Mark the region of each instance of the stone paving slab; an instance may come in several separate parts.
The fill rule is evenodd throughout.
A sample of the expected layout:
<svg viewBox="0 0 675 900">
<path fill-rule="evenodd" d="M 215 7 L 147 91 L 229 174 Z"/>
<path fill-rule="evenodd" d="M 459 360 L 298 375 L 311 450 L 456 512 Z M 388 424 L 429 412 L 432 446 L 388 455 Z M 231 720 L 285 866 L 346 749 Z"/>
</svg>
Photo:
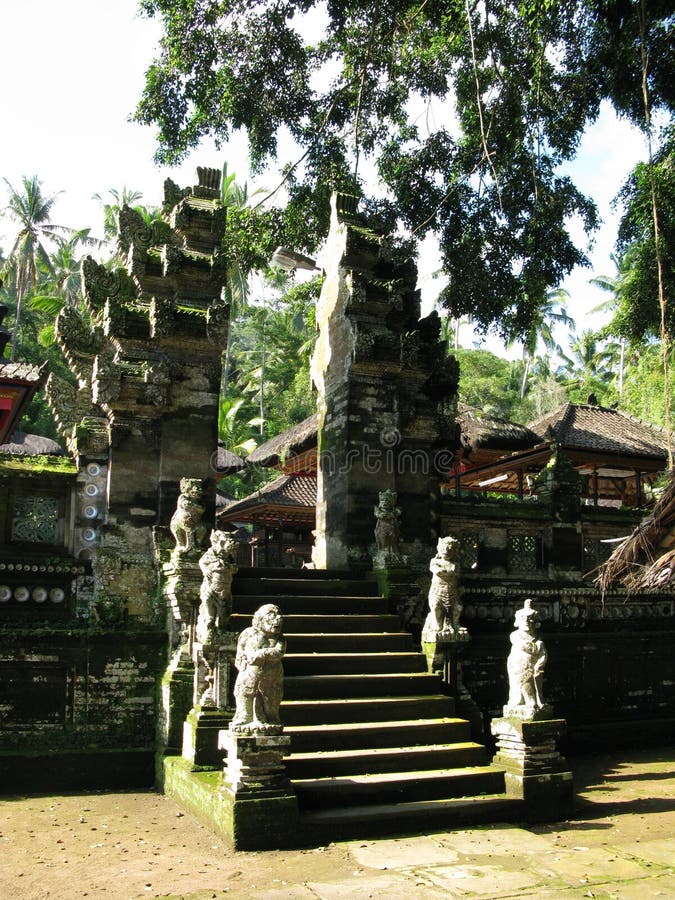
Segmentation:
<svg viewBox="0 0 675 900">
<path fill-rule="evenodd" d="M 0 897 L 16 900 L 137 900 L 144 897 L 184 900 L 357 900 L 368 898 L 395 900 L 459 898 L 466 900 L 581 900 L 628 900 L 675 899 L 675 748 L 573 760 L 580 802 L 573 819 L 551 825 L 495 825 L 393 839 L 343 842 L 313 849 L 277 852 L 236 853 L 167 798 L 155 793 L 123 793 L 0 798 Z"/>
</svg>

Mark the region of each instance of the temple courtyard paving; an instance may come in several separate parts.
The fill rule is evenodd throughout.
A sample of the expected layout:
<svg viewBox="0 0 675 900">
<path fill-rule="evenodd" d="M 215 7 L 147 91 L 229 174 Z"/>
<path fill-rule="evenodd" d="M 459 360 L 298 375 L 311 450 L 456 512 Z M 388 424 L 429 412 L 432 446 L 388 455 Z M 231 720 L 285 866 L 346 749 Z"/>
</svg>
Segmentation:
<svg viewBox="0 0 675 900">
<path fill-rule="evenodd" d="M 327 900 L 350 898 L 488 898 L 675 898 L 675 748 L 578 758 L 573 761 L 579 800 L 573 820 L 545 826 L 495 825 L 395 839 L 352 841 L 306 850 L 236 854 L 168 799 L 157 793 L 94 793 L 73 795 L 7 798 L 0 800 L 0 897 L 10 900 L 41 900 L 45 898 L 180 898 L 202 900 L 210 898 Z"/>
</svg>

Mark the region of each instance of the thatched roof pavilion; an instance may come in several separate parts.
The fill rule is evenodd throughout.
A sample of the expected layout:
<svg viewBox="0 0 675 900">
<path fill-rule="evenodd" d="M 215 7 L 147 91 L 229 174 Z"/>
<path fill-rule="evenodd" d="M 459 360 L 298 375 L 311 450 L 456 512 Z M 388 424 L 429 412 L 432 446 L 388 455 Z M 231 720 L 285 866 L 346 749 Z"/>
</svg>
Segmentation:
<svg viewBox="0 0 675 900">
<path fill-rule="evenodd" d="M 467 467 L 473 468 L 490 462 L 506 454 L 526 449 L 538 442 L 538 437 L 529 427 L 495 416 L 487 414 L 476 408 L 464 403 L 459 402 L 457 418 L 460 425 L 462 446 L 461 457 Z"/>
<path fill-rule="evenodd" d="M 15 431 L 10 440 L 0 445 L 0 454 L 6 455 L 31 457 L 36 456 L 63 456 L 67 453 L 62 446 L 50 438 L 44 436 L 25 433 L 20 431 Z"/>
<path fill-rule="evenodd" d="M 586 495 L 595 502 L 606 501 L 640 506 L 644 501 L 644 485 L 650 485 L 667 466 L 667 435 L 663 429 L 616 410 L 591 404 L 566 403 L 555 411 L 527 425 L 536 438 L 528 448 L 500 458 L 489 464 L 472 468 L 461 475 L 462 487 L 474 490 L 486 490 L 522 494 L 526 483 L 548 464 L 554 451 L 561 452 L 588 481 Z"/>
<path fill-rule="evenodd" d="M 286 431 L 272 438 L 261 445 L 246 458 L 248 464 L 271 468 L 276 467 L 287 473 L 302 471 L 309 472 L 316 471 L 316 458 L 318 427 L 318 415 L 315 413 Z"/>
<path fill-rule="evenodd" d="M 216 459 L 216 472 L 220 475 L 225 475 L 240 471 L 245 468 L 245 460 L 231 451 L 225 448 L 222 441 L 218 441 L 218 445 Z"/>
<path fill-rule="evenodd" d="M 528 427 L 486 414 L 475 408 L 459 402 L 457 416 L 461 431 L 461 449 L 458 454 L 466 465 L 476 466 L 493 460 L 506 453 L 532 446 L 537 440 L 537 436 Z M 266 467 L 277 467 L 287 474 L 298 472 L 315 472 L 317 465 L 318 415 L 314 414 L 303 421 L 264 443 L 247 457 L 246 463 Z"/>
<path fill-rule="evenodd" d="M 667 487 L 649 516 L 643 520 L 627 538 L 619 544 L 601 569 L 596 581 L 603 591 L 619 582 L 630 592 L 651 592 L 671 586 L 675 572 L 675 479 L 672 475 Z"/>
<path fill-rule="evenodd" d="M 312 475 L 283 474 L 247 497 L 229 504 L 216 514 L 221 527 L 225 522 L 248 523 L 273 527 L 277 527 L 281 524 L 288 526 L 315 527 L 316 479 Z"/>
</svg>

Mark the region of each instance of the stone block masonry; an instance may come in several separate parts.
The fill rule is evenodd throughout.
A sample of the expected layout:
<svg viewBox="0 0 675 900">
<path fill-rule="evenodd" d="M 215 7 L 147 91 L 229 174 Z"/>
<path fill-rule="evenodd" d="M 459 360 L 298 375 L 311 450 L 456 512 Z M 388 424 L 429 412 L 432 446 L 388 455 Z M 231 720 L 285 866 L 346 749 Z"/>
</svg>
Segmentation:
<svg viewBox="0 0 675 900">
<path fill-rule="evenodd" d="M 454 414 L 458 373 L 456 361 L 447 357 L 440 335 L 440 322 L 436 313 L 420 319 L 420 297 L 415 287 L 417 272 L 409 256 L 389 240 L 368 228 L 352 209 L 351 198 L 333 196 L 331 226 L 324 255 L 326 277 L 317 309 L 318 336 L 310 372 L 318 393 L 319 426 L 316 537 L 313 561 L 318 568 L 370 569 L 374 522 L 373 511 L 381 491 L 394 490 L 405 513 L 401 521 L 403 553 L 417 543 L 431 557 L 438 536 L 441 469 L 447 470 L 458 437 Z"/>
<path fill-rule="evenodd" d="M 153 784 L 157 707 L 157 684 L 166 663 L 166 637 L 161 633 L 149 631 L 104 632 L 93 634 L 87 629 L 14 630 L 0 633 L 0 793 L 141 786 L 148 787 Z"/>
</svg>

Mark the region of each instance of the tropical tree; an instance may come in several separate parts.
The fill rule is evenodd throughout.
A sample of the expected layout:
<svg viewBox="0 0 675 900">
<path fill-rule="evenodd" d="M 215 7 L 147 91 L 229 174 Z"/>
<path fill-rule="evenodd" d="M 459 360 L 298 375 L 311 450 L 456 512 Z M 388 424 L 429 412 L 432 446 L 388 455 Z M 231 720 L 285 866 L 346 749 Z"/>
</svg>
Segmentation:
<svg viewBox="0 0 675 900">
<path fill-rule="evenodd" d="M 238 128 L 246 128 L 255 172 L 276 158 L 279 141 L 291 135 L 298 148 L 296 160 L 283 170 L 282 182 L 290 200 L 286 220 L 298 248 L 311 247 L 326 233 L 329 192 L 334 189 L 365 196 L 365 207 L 391 226 L 397 221 L 417 240 L 435 231 L 449 280 L 441 300 L 455 318 L 470 313 L 484 329 L 496 321 L 506 334 L 527 334 L 545 297 L 585 255 L 568 236 L 567 221 L 576 214 L 590 231 L 598 221 L 594 206 L 560 170 L 560 164 L 574 156 L 582 132 L 606 97 L 633 119 L 641 115 L 643 84 L 649 92 L 651 109 L 672 110 L 674 91 L 669 62 L 669 23 L 673 5 L 664 0 L 645 3 L 592 0 L 496 0 L 487 6 L 462 0 L 321 3 L 317 0 L 290 0 L 282 5 L 265 0 L 210 0 L 178 4 L 171 0 L 142 0 L 144 12 L 161 18 L 164 30 L 159 57 L 150 65 L 136 119 L 159 128 L 158 160 L 175 163 L 209 133 L 222 141 Z M 388 193 L 386 201 L 366 196 L 365 159 Z M 323 16 L 326 27 L 317 40 L 316 16 Z M 643 51 L 651 62 L 645 71 Z"/>
<path fill-rule="evenodd" d="M 666 398 L 669 392 L 665 390 L 662 349 L 659 341 L 652 341 L 638 351 L 631 354 L 627 368 L 628 374 L 620 404 L 621 408 L 637 417 L 662 426 L 666 426 Z M 670 393 L 675 392 L 674 358 L 671 350 L 671 357 L 668 369 L 670 380 Z"/>
<path fill-rule="evenodd" d="M 522 354 L 524 365 L 520 387 L 520 398 L 523 399 L 527 391 L 528 381 L 537 352 L 537 348 L 541 344 L 548 351 L 562 352 L 554 334 L 555 326 L 566 326 L 570 329 L 574 329 L 574 321 L 564 308 L 569 297 L 569 292 L 562 288 L 547 292 L 544 302 L 539 304 L 527 332 L 521 337 L 522 349 Z M 514 335 L 507 335 L 510 344 L 518 338 Z"/>
<path fill-rule="evenodd" d="M 294 284 L 285 273 L 275 273 L 277 295 L 273 284 L 266 289 L 264 300 L 260 297 L 249 305 L 246 317 L 240 320 L 233 343 L 231 376 L 226 387 L 226 398 L 231 399 L 241 396 L 247 400 L 246 415 L 249 421 L 255 417 L 260 435 L 272 436 L 303 420 L 315 410 L 315 402 L 310 385 L 309 372 L 309 361 L 316 334 L 314 314 L 315 303 L 320 287 L 319 279 Z"/>
<path fill-rule="evenodd" d="M 600 337 L 607 337 L 616 333 L 617 329 L 615 320 L 621 303 L 621 295 L 632 265 L 631 258 L 633 254 L 630 250 L 619 257 L 613 253 L 610 257 L 616 268 L 616 275 L 598 275 L 591 278 L 589 282 L 610 295 L 606 300 L 598 304 L 592 309 L 590 313 L 608 313 L 612 315 L 613 323 L 604 327 L 600 332 Z M 626 359 L 626 337 L 620 334 L 618 342 L 619 349 L 618 360 L 618 388 L 619 396 L 623 396 Z"/>
<path fill-rule="evenodd" d="M 82 256 L 81 251 L 85 248 L 89 249 L 94 245 L 99 247 L 104 243 L 91 238 L 87 228 L 73 232 L 67 240 L 58 246 L 50 258 L 51 270 L 42 273 L 36 292 L 30 301 L 30 308 L 46 314 L 50 320 L 39 332 L 37 341 L 44 346 L 50 346 L 54 341 L 54 319 L 65 305 L 82 306 L 81 295 L 81 276 L 80 269 Z"/>
<path fill-rule="evenodd" d="M 606 405 L 616 401 L 616 390 L 612 384 L 617 362 L 621 352 L 619 344 L 611 342 L 602 342 L 597 332 L 590 330 L 583 330 L 580 335 L 571 334 L 568 352 L 564 356 L 564 374 L 571 399 L 576 402 L 587 402 L 589 396 L 594 396 L 599 404 Z"/>
<path fill-rule="evenodd" d="M 112 199 L 112 203 L 98 193 L 93 193 L 93 198 L 101 204 L 103 211 L 103 221 L 104 235 L 107 240 L 112 242 L 116 240 L 117 232 L 118 216 L 121 209 L 125 205 L 131 207 L 146 219 L 147 213 L 146 208 L 137 203 L 142 199 L 143 193 L 123 186 L 121 190 L 110 188 L 107 192 Z"/>
<path fill-rule="evenodd" d="M 661 214 L 659 234 L 664 292 L 666 299 L 675 295 L 675 128 L 669 128 L 651 166 L 644 163 L 638 164 L 625 183 L 617 198 L 624 210 L 619 229 L 616 254 L 613 258 L 617 269 L 616 276 L 593 278 L 593 283 L 612 293 L 608 306 L 613 315 L 606 331 L 633 344 L 640 344 L 651 337 L 660 337 L 662 312 L 659 301 L 659 279 L 651 194 L 652 180 L 656 187 L 657 200 Z M 675 310 L 668 305 L 663 323 L 668 333 L 675 332 Z"/>
<path fill-rule="evenodd" d="M 35 290 L 41 270 L 53 274 L 53 266 L 48 249 L 49 244 L 58 246 L 65 241 L 70 232 L 68 228 L 54 224 L 51 220 L 52 211 L 57 195 L 45 196 L 39 178 L 35 176 L 22 178 L 22 189 L 16 189 L 4 178 L 9 194 L 9 200 L 4 212 L 19 228 L 2 270 L 3 278 L 8 278 L 13 286 L 16 304 L 12 334 L 10 358 L 15 358 L 23 302 Z"/>
<path fill-rule="evenodd" d="M 268 270 L 272 241 L 271 236 L 260 229 L 262 215 L 253 215 L 249 205 L 250 200 L 248 184 L 237 184 L 235 173 L 228 173 L 228 165 L 225 161 L 222 172 L 220 202 L 227 212 L 225 235 L 222 242 L 227 261 L 225 291 L 227 300 L 230 305 L 230 327 L 228 331 L 222 380 L 223 390 L 227 389 L 229 377 L 233 342 L 238 320 L 246 313 L 249 295 L 249 277 L 255 269 Z M 257 190 L 250 196 L 255 196 Z"/>
</svg>

